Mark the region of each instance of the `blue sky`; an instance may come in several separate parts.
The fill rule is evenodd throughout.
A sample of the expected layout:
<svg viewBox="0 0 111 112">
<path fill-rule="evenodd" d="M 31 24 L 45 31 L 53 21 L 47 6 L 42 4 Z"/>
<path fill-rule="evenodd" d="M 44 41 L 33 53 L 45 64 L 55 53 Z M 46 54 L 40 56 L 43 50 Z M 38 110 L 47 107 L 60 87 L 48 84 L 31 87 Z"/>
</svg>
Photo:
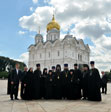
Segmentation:
<svg viewBox="0 0 111 112">
<path fill-rule="evenodd" d="M 29 15 L 33 12 L 30 11 L 30 7 L 33 7 L 33 9 L 37 7 L 47 5 L 47 3 L 45 3 L 41 0 L 36 4 L 34 4 L 32 0 L 2 0 L 0 4 L 0 15 L 1 13 L 0 20 L 0 36 L 1 34 L 0 43 L 0 55 L 3 56 L 9 57 L 15 59 L 19 59 L 20 55 L 25 52 L 27 52 L 27 47 L 28 49 L 29 45 L 34 43 L 34 38 L 30 37 L 36 35 L 36 32 L 34 31 L 30 32 L 30 31 L 24 29 L 24 30 L 20 27 L 19 22 L 20 17 L 24 16 L 25 15 Z M 25 35 L 21 35 L 20 36 L 19 31 L 22 31 L 22 29 L 24 33 L 25 31 Z"/>
<path fill-rule="evenodd" d="M 2 0 L 0 4 L 0 15 L 1 13 L 0 20 L 0 50 L 1 54 L 0 55 L 3 55 L 4 56 L 13 58 L 18 59 L 19 57 L 22 53 L 27 51 L 28 46 L 32 43 L 33 43 L 33 38 L 29 37 L 29 36 L 31 32 L 29 32 L 25 35 L 20 35 L 18 32 L 22 29 L 19 25 L 19 18 L 25 15 L 27 15 L 31 14 L 30 9 L 29 11 L 29 7 L 33 5 L 33 2 L 30 0 Z"/>
<path fill-rule="evenodd" d="M 39 25 L 41 28 L 41 32 L 45 39 L 46 31 L 46 27 L 47 23 L 51 20 L 53 12 L 55 13 L 56 20 L 57 20 L 61 27 L 61 36 L 63 36 L 68 33 L 67 32 L 69 28 L 70 29 L 70 33 L 78 39 L 82 38 L 84 40 L 85 44 L 89 44 L 89 46 L 91 50 L 91 55 L 90 59 L 96 61 L 98 67 L 101 69 L 109 70 L 110 68 L 111 60 L 111 52 L 109 52 L 111 48 L 111 16 L 110 12 L 111 8 L 111 1 L 109 0 L 103 1 L 105 0 L 84 0 L 86 1 L 80 0 L 58 0 L 60 1 L 54 0 L 1 0 L 0 5 L 0 55 L 3 56 L 11 58 L 20 60 L 25 62 L 28 61 L 28 53 L 27 53 L 29 45 L 34 44 L 34 38 L 32 38 L 36 35 Z"/>
</svg>

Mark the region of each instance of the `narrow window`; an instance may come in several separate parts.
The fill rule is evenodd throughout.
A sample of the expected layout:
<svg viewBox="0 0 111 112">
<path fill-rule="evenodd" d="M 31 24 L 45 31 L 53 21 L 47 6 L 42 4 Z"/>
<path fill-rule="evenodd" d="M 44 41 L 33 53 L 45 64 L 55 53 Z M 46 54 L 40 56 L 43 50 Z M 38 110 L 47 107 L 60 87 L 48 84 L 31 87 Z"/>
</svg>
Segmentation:
<svg viewBox="0 0 111 112">
<path fill-rule="evenodd" d="M 42 58 L 41 52 L 40 54 L 40 58 Z"/>
<path fill-rule="evenodd" d="M 50 51 L 49 53 L 49 59 L 50 57 Z"/>
<path fill-rule="evenodd" d="M 60 56 L 60 52 L 58 50 L 58 56 Z"/>
</svg>

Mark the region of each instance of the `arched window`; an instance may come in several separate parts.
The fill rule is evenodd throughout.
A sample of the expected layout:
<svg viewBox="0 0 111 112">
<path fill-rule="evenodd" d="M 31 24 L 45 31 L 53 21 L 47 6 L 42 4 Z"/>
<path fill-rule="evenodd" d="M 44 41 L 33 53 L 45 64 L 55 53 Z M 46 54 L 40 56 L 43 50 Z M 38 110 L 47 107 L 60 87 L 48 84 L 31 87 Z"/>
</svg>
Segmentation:
<svg viewBox="0 0 111 112">
<path fill-rule="evenodd" d="M 32 60 L 34 60 L 34 54 L 32 54 Z"/>
<path fill-rule="evenodd" d="M 42 58 L 42 54 L 40 52 L 40 58 Z"/>
<path fill-rule="evenodd" d="M 80 61 L 82 61 L 82 56 L 81 54 Z"/>
<path fill-rule="evenodd" d="M 56 38 L 56 34 L 54 34 L 54 41 Z"/>
<path fill-rule="evenodd" d="M 80 57 L 79 58 L 79 53 L 78 56 L 78 61 Z"/>
<path fill-rule="evenodd" d="M 50 51 L 49 53 L 49 59 L 50 57 Z"/>
<path fill-rule="evenodd" d="M 60 52 L 58 50 L 58 56 L 60 56 Z"/>
<path fill-rule="evenodd" d="M 51 41 L 52 39 L 52 34 L 50 39 Z"/>
<path fill-rule="evenodd" d="M 81 61 L 82 61 L 82 55 L 78 54 L 78 60 Z"/>
</svg>

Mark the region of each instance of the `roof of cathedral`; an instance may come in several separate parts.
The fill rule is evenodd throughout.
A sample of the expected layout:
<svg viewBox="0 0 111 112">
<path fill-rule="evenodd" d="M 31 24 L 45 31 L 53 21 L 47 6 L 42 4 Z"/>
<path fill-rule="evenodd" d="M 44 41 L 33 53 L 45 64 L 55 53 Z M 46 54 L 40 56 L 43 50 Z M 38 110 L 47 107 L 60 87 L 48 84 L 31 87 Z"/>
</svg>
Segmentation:
<svg viewBox="0 0 111 112">
<path fill-rule="evenodd" d="M 72 38 L 73 35 L 68 34 L 66 35 L 65 35 L 64 39 L 67 38 Z"/>
<path fill-rule="evenodd" d="M 60 30 L 60 26 L 56 21 L 54 15 L 53 16 L 52 21 L 47 24 L 47 32 L 52 29 L 55 28 L 58 30 Z"/>
<path fill-rule="evenodd" d="M 36 34 L 35 38 L 36 37 L 43 37 L 42 34 L 38 34 L 40 33 Z"/>
<path fill-rule="evenodd" d="M 41 42 L 37 44 L 33 44 L 28 47 L 29 50 L 30 48 L 38 46 L 42 44 L 43 46 L 47 46 L 47 44 L 54 45 L 55 47 L 56 43 L 61 43 L 61 44 L 65 42 L 66 44 L 68 42 L 70 44 L 74 44 L 81 49 L 81 47 L 85 49 L 84 50 L 86 49 L 89 53 L 90 50 L 89 45 L 84 43 L 82 39 L 77 40 L 76 37 L 71 36 L 73 35 L 68 36 L 70 35 L 66 35 L 64 38 L 64 39 L 59 40 L 61 39 L 57 39 L 53 41 L 48 40 L 50 41 Z"/>
</svg>

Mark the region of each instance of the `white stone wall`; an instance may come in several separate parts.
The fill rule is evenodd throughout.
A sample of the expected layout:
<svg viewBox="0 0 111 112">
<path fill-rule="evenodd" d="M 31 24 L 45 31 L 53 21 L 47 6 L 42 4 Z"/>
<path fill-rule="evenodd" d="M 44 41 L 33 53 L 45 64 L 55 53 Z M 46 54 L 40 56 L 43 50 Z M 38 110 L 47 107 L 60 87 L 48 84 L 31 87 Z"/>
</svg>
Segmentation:
<svg viewBox="0 0 111 112">
<path fill-rule="evenodd" d="M 68 62 L 70 70 L 72 68 L 73 68 L 74 63 L 82 64 L 87 63 L 85 64 L 89 64 L 89 55 L 90 51 L 88 47 L 85 45 L 84 44 L 82 40 L 81 39 L 78 45 L 74 37 L 71 38 L 65 38 L 65 39 L 60 41 L 59 39 L 54 42 L 47 41 L 46 43 L 39 42 L 38 44 L 34 46 L 34 45 L 29 48 L 29 67 L 33 67 L 34 69 L 36 68 L 36 64 L 39 63 L 41 64 L 41 69 L 43 69 L 45 67 L 49 69 L 54 65 L 54 66 L 58 64 L 60 64 L 63 70 L 63 64 Z"/>
</svg>

